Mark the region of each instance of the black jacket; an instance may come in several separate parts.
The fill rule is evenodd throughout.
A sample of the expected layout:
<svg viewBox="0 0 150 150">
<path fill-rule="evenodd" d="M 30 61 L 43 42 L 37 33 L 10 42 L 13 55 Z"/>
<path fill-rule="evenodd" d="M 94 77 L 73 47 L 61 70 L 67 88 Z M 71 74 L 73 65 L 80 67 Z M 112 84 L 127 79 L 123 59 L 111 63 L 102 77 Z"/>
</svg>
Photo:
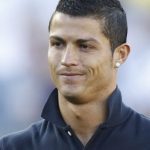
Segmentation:
<svg viewBox="0 0 150 150">
<path fill-rule="evenodd" d="M 134 111 L 123 104 L 120 91 L 116 87 L 116 89 L 108 99 L 108 104 L 109 112 L 108 117 L 105 123 L 100 125 L 96 132 L 85 147 L 82 144 L 76 136 L 70 127 L 70 126 L 65 123 L 62 118 L 58 106 L 58 101 L 57 90 L 54 90 L 51 95 L 44 108 L 42 115 L 44 119 L 34 124 L 26 130 L 7 136 L 3 137 L 0 141 L 0 150 L 150 150 L 150 121 L 143 116 Z"/>
</svg>

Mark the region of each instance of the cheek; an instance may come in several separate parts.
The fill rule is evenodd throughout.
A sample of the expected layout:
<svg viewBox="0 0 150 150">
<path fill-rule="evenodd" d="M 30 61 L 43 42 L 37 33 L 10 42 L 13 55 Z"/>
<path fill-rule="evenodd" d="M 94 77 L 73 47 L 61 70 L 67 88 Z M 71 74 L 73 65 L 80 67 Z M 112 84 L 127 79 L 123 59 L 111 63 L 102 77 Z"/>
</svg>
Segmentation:
<svg viewBox="0 0 150 150">
<path fill-rule="evenodd" d="M 108 77 L 111 76 L 112 72 L 112 65 L 111 61 L 104 61 L 98 60 L 94 62 L 93 62 L 89 68 L 88 70 L 89 74 L 92 78 L 92 80 L 98 81 L 102 81 L 101 82 L 105 80 L 107 80 Z"/>
<path fill-rule="evenodd" d="M 56 51 L 52 49 L 49 49 L 48 53 L 48 57 L 49 67 L 53 67 L 52 68 L 55 66 L 58 66 L 60 62 L 60 57 L 61 57 L 59 53 Z"/>
<path fill-rule="evenodd" d="M 51 50 L 49 50 L 48 55 L 48 61 L 49 67 L 51 78 L 52 80 L 56 80 L 56 71 L 58 63 L 58 59 L 57 61 L 58 58 L 55 53 Z"/>
<path fill-rule="evenodd" d="M 103 67 L 102 69 L 103 63 L 100 59 L 99 61 L 99 58 L 94 57 L 93 59 L 86 59 L 91 61 L 89 62 L 88 60 L 87 64 L 88 68 L 87 66 L 88 70 L 88 72 L 91 77 L 96 78 L 98 76 L 100 75 L 98 74 L 101 74 Z"/>
</svg>

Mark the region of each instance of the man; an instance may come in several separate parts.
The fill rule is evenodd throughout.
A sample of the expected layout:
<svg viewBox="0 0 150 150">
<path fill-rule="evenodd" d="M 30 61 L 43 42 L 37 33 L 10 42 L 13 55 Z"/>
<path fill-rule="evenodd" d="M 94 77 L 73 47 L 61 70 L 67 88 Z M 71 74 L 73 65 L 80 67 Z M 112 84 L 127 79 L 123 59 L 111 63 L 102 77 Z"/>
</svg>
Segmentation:
<svg viewBox="0 0 150 150">
<path fill-rule="evenodd" d="M 127 27 L 126 15 L 119 1 L 115 0 L 60 0 L 56 9 L 49 23 L 49 48 L 48 57 L 51 76 L 56 88 L 51 94 L 44 108 L 42 115 L 44 119 L 25 130 L 12 135 L 7 136 L 1 139 L 0 144 L 0 149 L 5 150 L 86 150 L 150 150 L 150 132 L 150 121 L 141 115 L 124 105 L 122 102 L 121 94 L 116 84 L 117 72 L 120 65 L 124 63 L 128 56 L 130 51 L 130 46 L 126 43 Z"/>
</svg>

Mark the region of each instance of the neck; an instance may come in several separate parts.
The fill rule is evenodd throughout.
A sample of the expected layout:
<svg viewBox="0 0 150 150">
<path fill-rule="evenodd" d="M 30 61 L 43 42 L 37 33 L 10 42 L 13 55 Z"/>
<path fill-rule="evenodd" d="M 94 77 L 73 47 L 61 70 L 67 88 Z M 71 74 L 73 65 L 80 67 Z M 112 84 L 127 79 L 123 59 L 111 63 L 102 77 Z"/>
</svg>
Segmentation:
<svg viewBox="0 0 150 150">
<path fill-rule="evenodd" d="M 64 120 L 67 124 L 71 126 L 76 135 L 82 143 L 84 145 L 86 145 L 89 140 L 93 135 L 100 124 L 101 124 L 106 120 L 107 116 L 107 110 L 108 112 L 107 105 L 107 100 L 106 100 L 111 93 L 108 95 L 100 99 L 100 97 L 98 100 L 89 102 L 84 104 L 73 104 L 62 95 L 59 92 L 59 105 L 62 116 Z"/>
</svg>

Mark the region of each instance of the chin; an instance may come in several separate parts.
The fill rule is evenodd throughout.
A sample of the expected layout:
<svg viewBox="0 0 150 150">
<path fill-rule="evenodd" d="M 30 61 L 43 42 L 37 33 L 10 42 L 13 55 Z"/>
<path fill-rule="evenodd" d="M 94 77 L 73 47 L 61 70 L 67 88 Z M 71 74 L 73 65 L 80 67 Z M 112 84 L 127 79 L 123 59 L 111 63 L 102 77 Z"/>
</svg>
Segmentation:
<svg viewBox="0 0 150 150">
<path fill-rule="evenodd" d="M 81 89 L 73 88 L 61 88 L 63 89 L 58 89 L 63 97 L 65 97 L 66 100 L 74 104 L 81 104 L 84 103 L 80 100 L 82 100 L 81 96 L 82 98 L 82 93 L 83 93 Z"/>
</svg>

